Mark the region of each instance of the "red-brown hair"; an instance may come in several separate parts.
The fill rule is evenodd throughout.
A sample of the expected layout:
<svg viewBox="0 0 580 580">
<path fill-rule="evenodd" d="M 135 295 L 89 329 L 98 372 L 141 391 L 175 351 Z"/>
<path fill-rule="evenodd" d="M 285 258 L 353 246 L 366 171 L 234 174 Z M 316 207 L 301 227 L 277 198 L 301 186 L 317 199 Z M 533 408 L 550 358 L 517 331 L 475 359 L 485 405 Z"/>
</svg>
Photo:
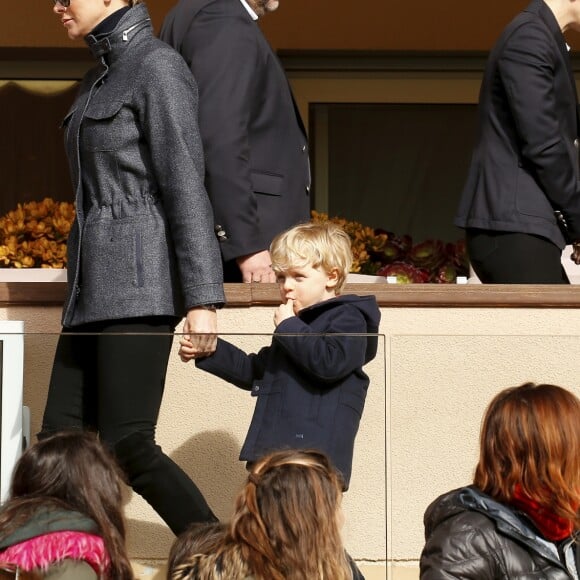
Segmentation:
<svg viewBox="0 0 580 580">
<path fill-rule="evenodd" d="M 474 476 L 474 485 L 500 502 L 510 503 L 513 499 L 516 486 L 520 486 L 524 494 L 559 516 L 573 522 L 575 529 L 580 529 L 580 518 L 578 510 L 580 503 L 580 400 L 569 391 L 555 385 L 526 383 L 520 386 L 503 390 L 490 403 L 484 416 L 480 436 L 480 456 Z"/>
</svg>

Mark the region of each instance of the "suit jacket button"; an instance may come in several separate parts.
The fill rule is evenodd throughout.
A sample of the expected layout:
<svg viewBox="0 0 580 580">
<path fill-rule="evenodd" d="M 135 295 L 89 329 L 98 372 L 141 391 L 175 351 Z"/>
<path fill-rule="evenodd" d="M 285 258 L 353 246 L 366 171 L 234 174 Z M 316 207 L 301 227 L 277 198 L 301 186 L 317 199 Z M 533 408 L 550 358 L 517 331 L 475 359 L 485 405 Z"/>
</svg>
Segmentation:
<svg viewBox="0 0 580 580">
<path fill-rule="evenodd" d="M 575 148 L 577 148 L 577 150 L 580 146 L 580 140 L 577 138 L 575 138 L 574 143 Z"/>
<path fill-rule="evenodd" d="M 307 185 L 305 188 L 307 194 L 311 193 L 310 192 L 310 188 L 311 189 L 310 185 Z"/>
<path fill-rule="evenodd" d="M 305 143 L 302 147 L 302 151 L 303 153 L 306 152 L 307 147 L 306 147 Z"/>
<path fill-rule="evenodd" d="M 257 385 L 255 385 L 254 387 L 253 385 L 252 391 L 254 392 L 258 392 L 260 389 L 261 388 Z"/>
<path fill-rule="evenodd" d="M 225 229 L 220 225 L 215 225 L 214 230 L 218 239 L 219 242 L 223 242 L 227 241 L 228 238 Z"/>
</svg>

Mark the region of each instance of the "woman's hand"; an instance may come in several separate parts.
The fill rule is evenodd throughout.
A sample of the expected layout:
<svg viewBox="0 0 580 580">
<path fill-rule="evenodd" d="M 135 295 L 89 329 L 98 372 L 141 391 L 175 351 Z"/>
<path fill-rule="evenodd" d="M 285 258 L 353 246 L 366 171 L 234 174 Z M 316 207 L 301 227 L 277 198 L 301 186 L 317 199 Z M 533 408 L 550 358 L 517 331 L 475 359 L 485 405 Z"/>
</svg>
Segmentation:
<svg viewBox="0 0 580 580">
<path fill-rule="evenodd" d="M 187 362 L 192 359 L 204 357 L 214 353 L 217 345 L 217 314 L 215 310 L 211 310 L 201 307 L 196 307 L 189 310 L 187 313 L 183 328 L 183 335 L 180 341 L 179 356 L 183 362 Z"/>
</svg>

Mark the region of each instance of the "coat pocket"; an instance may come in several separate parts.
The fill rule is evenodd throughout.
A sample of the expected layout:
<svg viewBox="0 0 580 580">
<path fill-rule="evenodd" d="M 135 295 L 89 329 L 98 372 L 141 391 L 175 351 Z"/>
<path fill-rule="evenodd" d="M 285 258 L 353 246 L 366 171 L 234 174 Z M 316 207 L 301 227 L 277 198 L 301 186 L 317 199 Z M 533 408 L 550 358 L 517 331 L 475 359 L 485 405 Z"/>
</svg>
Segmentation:
<svg viewBox="0 0 580 580">
<path fill-rule="evenodd" d="M 358 413 L 359 419 L 362 415 L 366 398 L 366 391 L 357 392 L 351 391 L 353 392 L 346 392 L 341 394 L 340 403 L 349 407 Z"/>
<path fill-rule="evenodd" d="M 85 150 L 92 151 L 115 151 L 123 148 L 125 141 L 125 137 L 123 129 L 127 129 L 128 124 L 122 119 L 121 111 L 124 103 L 120 101 L 91 102 L 84 115 L 83 122 L 83 134 L 82 145 Z"/>
<path fill-rule="evenodd" d="M 248 438 L 254 441 L 253 445 L 255 444 L 258 437 L 261 439 L 260 444 L 266 447 L 271 446 L 276 447 L 279 434 L 280 436 L 282 410 L 284 406 L 284 390 L 282 385 L 257 381 L 252 385 L 251 395 L 257 398 L 256 404 Z"/>
<path fill-rule="evenodd" d="M 69 143 L 69 134 L 71 127 L 71 122 L 73 117 L 77 111 L 77 107 L 71 109 L 63 119 L 59 127 L 61 129 L 64 131 L 64 136 L 65 143 Z"/>
<path fill-rule="evenodd" d="M 76 110 L 76 107 L 69 111 L 63 119 L 59 127 L 62 129 L 66 129 L 68 126 L 71 120 L 77 109 Z"/>
</svg>

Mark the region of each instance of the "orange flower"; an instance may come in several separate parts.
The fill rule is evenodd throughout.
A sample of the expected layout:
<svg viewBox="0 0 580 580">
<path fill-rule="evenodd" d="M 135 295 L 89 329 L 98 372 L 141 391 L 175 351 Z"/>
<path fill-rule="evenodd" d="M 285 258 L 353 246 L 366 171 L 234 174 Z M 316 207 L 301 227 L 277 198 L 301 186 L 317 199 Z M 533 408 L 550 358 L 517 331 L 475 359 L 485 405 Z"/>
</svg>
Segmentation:
<svg viewBox="0 0 580 580">
<path fill-rule="evenodd" d="M 35 201 L 18 204 L 17 208 L 0 218 L 0 267 L 10 268 L 31 268 L 35 267 L 52 268 L 66 268 L 66 241 L 74 220 L 75 212 L 74 204 L 67 202 L 56 202 L 49 197 L 39 202 Z"/>
<path fill-rule="evenodd" d="M 317 222 L 330 221 L 342 227 L 351 239 L 351 247 L 353 255 L 353 261 L 350 272 L 355 273 L 371 273 L 378 268 L 380 264 L 374 264 L 372 257 L 372 253 L 378 253 L 385 248 L 388 238 L 387 234 L 383 233 L 375 233 L 375 229 L 363 225 L 355 221 L 349 221 L 343 218 L 337 217 L 329 218 L 327 214 L 317 212 L 313 210 L 311 214 L 313 222 Z"/>
</svg>

